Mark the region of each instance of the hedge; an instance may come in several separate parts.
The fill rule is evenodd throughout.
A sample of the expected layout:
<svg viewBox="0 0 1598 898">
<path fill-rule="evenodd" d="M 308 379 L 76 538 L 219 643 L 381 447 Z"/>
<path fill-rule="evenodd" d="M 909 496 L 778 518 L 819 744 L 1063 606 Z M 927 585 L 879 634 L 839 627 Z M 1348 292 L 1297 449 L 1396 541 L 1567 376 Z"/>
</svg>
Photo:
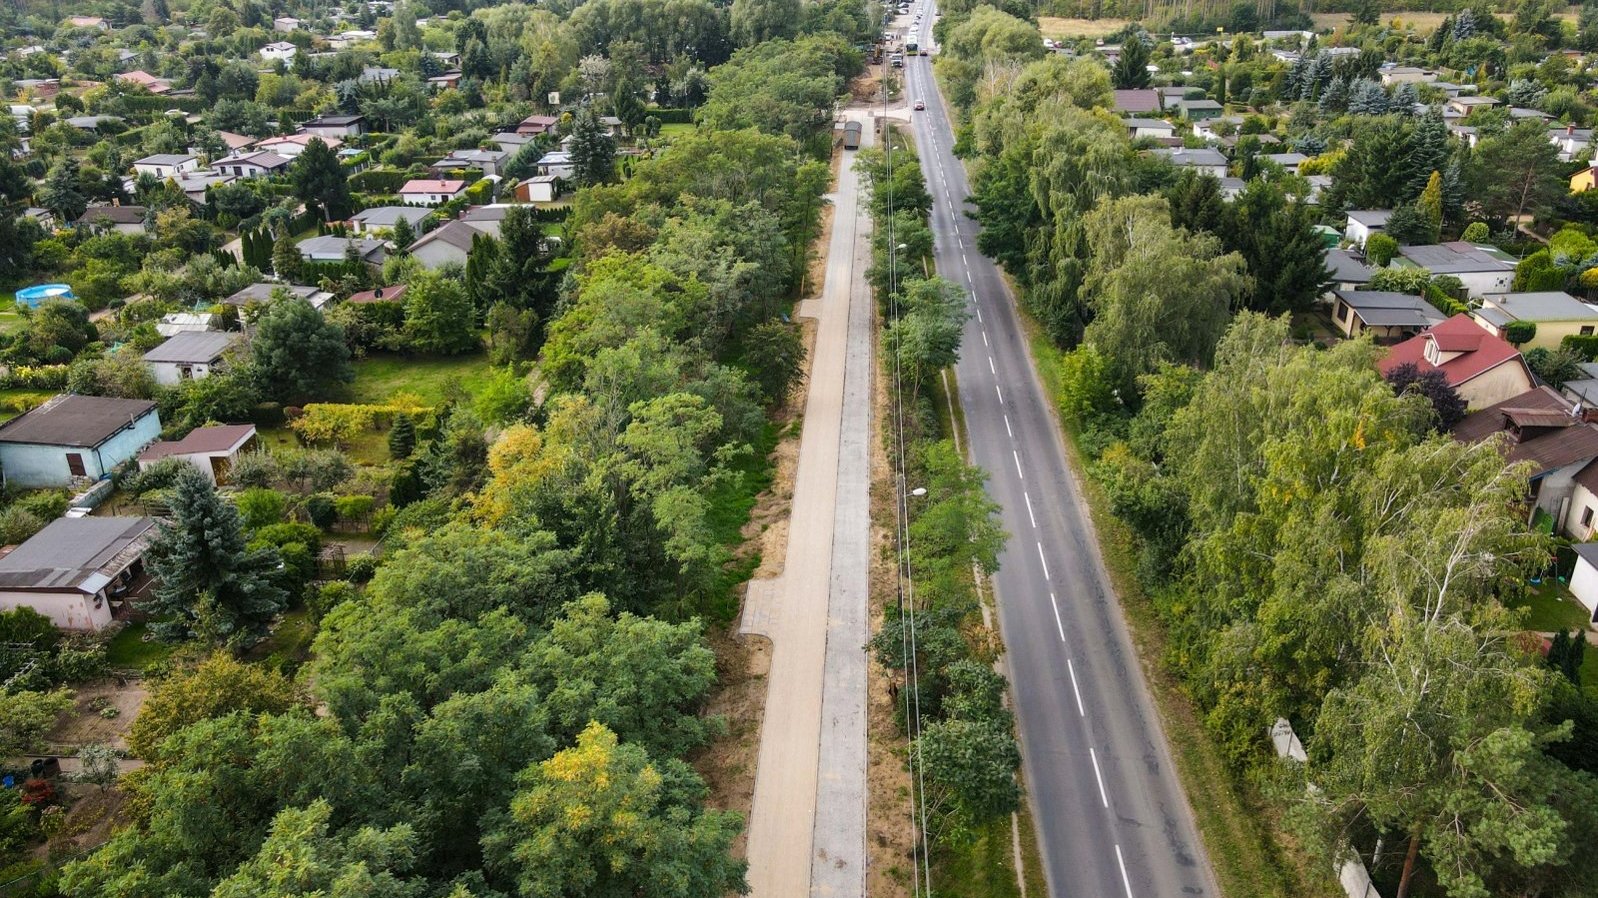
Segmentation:
<svg viewBox="0 0 1598 898">
<path fill-rule="evenodd" d="M 389 168 L 373 168 L 356 173 L 348 178 L 348 185 L 352 191 L 373 194 L 396 194 L 409 178 L 405 171 Z"/>
<path fill-rule="evenodd" d="M 304 440 L 313 443 L 348 443 L 364 431 L 378 428 L 382 422 L 396 414 L 415 414 L 429 408 L 417 397 L 397 393 L 386 405 L 365 404 L 313 403 L 304 406 L 302 414 L 292 420 L 289 427 Z"/>
<path fill-rule="evenodd" d="M 1468 307 L 1439 287 L 1435 284 L 1428 284 L 1425 290 L 1424 295 L 1428 302 L 1440 311 L 1449 316 L 1468 313 Z"/>
<path fill-rule="evenodd" d="M 650 107 L 646 109 L 646 116 L 653 116 L 660 120 L 662 125 L 673 124 L 692 124 L 694 120 L 694 110 L 690 108 L 672 108 Z"/>
<path fill-rule="evenodd" d="M 1569 349 L 1579 354 L 1588 362 L 1598 359 L 1598 335 L 1565 335 L 1561 342 L 1561 348 Z"/>
<path fill-rule="evenodd" d="M 162 95 L 124 94 L 117 100 L 127 112 L 143 112 L 147 111 L 164 112 L 169 109 L 179 109 L 189 113 L 202 113 L 212 106 L 201 96 L 180 96 Z"/>
</svg>

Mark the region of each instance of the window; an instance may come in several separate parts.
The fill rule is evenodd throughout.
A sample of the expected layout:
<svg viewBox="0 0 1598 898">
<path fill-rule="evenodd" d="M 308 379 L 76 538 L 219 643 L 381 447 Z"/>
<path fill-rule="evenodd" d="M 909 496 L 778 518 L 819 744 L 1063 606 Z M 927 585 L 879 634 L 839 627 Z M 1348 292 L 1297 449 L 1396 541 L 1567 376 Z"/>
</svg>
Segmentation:
<svg viewBox="0 0 1598 898">
<path fill-rule="evenodd" d="M 1592 507 L 1589 506 L 1584 509 L 1581 519 L 1581 527 L 1590 527 L 1592 523 L 1594 515 L 1594 511 Z"/>
<path fill-rule="evenodd" d="M 1584 336 L 1593 335 L 1595 331 L 1595 326 L 1582 326 L 1580 329 L 1580 334 Z"/>
<path fill-rule="evenodd" d="M 86 470 L 82 455 L 78 453 L 67 453 L 66 459 L 70 474 L 79 477 L 86 476 Z"/>
</svg>

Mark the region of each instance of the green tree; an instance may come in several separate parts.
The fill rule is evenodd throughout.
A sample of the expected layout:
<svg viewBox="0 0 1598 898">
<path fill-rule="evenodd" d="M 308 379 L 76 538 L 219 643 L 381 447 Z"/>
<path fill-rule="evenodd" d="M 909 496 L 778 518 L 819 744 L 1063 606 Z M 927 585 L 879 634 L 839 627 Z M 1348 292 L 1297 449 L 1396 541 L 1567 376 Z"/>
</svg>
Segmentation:
<svg viewBox="0 0 1598 898">
<path fill-rule="evenodd" d="M 618 742 L 616 735 L 596 722 L 579 734 L 576 745 L 527 770 L 502 827 L 484 837 L 490 866 L 514 882 L 521 894 L 561 898 L 598 895 L 646 894 L 663 898 L 694 898 L 745 889 L 745 862 L 733 860 L 727 852 L 740 826 L 735 815 L 694 809 L 691 798 L 698 787 L 697 777 L 678 761 L 657 767 L 641 747 Z"/>
<path fill-rule="evenodd" d="M 480 345 L 475 325 L 476 316 L 466 291 L 460 281 L 435 271 L 420 271 L 413 275 L 408 284 L 405 297 L 405 321 L 402 333 L 407 344 L 416 351 L 438 355 L 453 355 L 476 350 Z"/>
<path fill-rule="evenodd" d="M 91 743 L 79 747 L 77 754 L 81 768 L 74 778 L 78 781 L 97 785 L 102 793 L 119 779 L 118 757 L 115 750 L 108 745 L 97 743 Z"/>
<path fill-rule="evenodd" d="M 1370 235 L 1367 239 L 1364 248 L 1366 254 L 1373 265 L 1384 268 L 1397 256 L 1399 248 L 1398 240 L 1385 233 L 1379 232 Z"/>
<path fill-rule="evenodd" d="M 1301 200 L 1289 202 L 1279 188 L 1264 179 L 1254 179 L 1227 209 L 1224 242 L 1227 248 L 1240 253 L 1253 276 L 1246 303 L 1249 308 L 1270 313 L 1295 313 L 1305 311 L 1321 299 L 1332 282 L 1325 260 L 1325 246 L 1315 228 L 1317 217 L 1313 207 Z"/>
<path fill-rule="evenodd" d="M 1149 46 L 1143 41 L 1141 34 L 1134 34 L 1123 41 L 1121 52 L 1112 68 L 1112 81 L 1115 89 L 1135 89 L 1148 87 L 1150 83 L 1150 74 L 1147 69 L 1150 58 Z"/>
<path fill-rule="evenodd" d="M 401 823 L 387 830 L 369 826 L 336 835 L 329 824 L 334 812 L 330 803 L 320 798 L 304 808 L 283 808 L 272 820 L 269 833 L 254 856 L 245 861 L 211 892 L 212 898 L 290 898 L 315 895 L 381 895 L 396 898 L 421 898 L 431 892 L 425 880 L 408 876 L 417 864 L 418 839 L 412 825 Z"/>
<path fill-rule="evenodd" d="M 387 439 L 388 448 L 391 458 L 398 460 L 408 459 L 414 450 L 416 442 L 416 432 L 414 423 L 410 415 L 401 413 L 396 416 L 390 429 Z"/>
<path fill-rule="evenodd" d="M 236 509 L 221 499 L 211 481 L 197 469 L 181 472 L 170 499 L 172 522 L 162 524 L 145 557 L 157 584 L 150 613 L 162 619 L 151 628 L 167 638 L 199 637 L 209 642 L 243 649 L 263 633 L 271 620 L 285 605 L 288 597 L 273 581 L 279 561 L 276 551 L 247 549 L 242 526 Z"/>
<path fill-rule="evenodd" d="M 1519 123 L 1500 134 L 1486 137 L 1478 144 L 1471 162 L 1472 195 L 1481 202 L 1483 211 L 1496 219 L 1518 221 L 1526 214 L 1539 215 L 1551 207 L 1552 203 L 1566 192 L 1562 163 L 1558 161 L 1557 149 L 1547 141 L 1546 127 L 1534 120 Z"/>
<path fill-rule="evenodd" d="M 1356 24 L 1371 26 L 1376 25 L 1379 21 L 1381 10 L 1380 0 L 1354 0 L 1350 10 L 1352 21 Z"/>
<path fill-rule="evenodd" d="M 614 165 L 615 147 L 614 141 L 604 130 L 596 114 L 591 107 L 585 106 L 575 115 L 572 132 L 571 154 L 574 179 L 581 185 L 605 184 L 614 177 Z"/>
<path fill-rule="evenodd" d="M 897 318 L 889 323 L 884 335 L 884 348 L 908 381 L 907 388 L 912 396 L 918 395 L 927 378 L 957 361 L 964 325 L 969 316 L 965 291 L 944 277 L 913 280 L 904 285 Z"/>
<path fill-rule="evenodd" d="M 354 377 L 342 328 L 327 321 L 303 298 L 290 296 L 275 298 L 257 318 L 255 335 L 251 343 L 252 368 L 262 394 L 276 400 L 288 402 L 324 396 Z"/>
<path fill-rule="evenodd" d="M 1444 217 L 1442 177 L 1440 172 L 1432 171 L 1426 186 L 1417 200 L 1417 207 L 1433 235 L 1440 235 Z"/>
<path fill-rule="evenodd" d="M 0 752 L 9 758 L 33 751 L 42 737 L 53 728 L 58 718 L 74 707 L 73 693 L 65 688 L 48 692 L 26 691 L 8 692 L 0 703 Z"/>
<path fill-rule="evenodd" d="M 305 203 L 307 209 L 314 209 L 328 222 L 347 218 L 352 210 L 350 194 L 346 175 L 333 150 L 320 137 L 313 137 L 296 159 L 290 171 L 295 196 Z"/>
<path fill-rule="evenodd" d="M 41 205 L 52 212 L 60 222 L 68 223 L 74 222 L 85 213 L 88 201 L 81 189 L 80 176 L 76 162 L 70 155 L 55 163 L 49 171 L 38 198 Z"/>
<path fill-rule="evenodd" d="M 396 250 L 402 252 L 408 249 L 415 239 L 415 234 L 408 218 L 402 215 L 397 218 L 393 227 L 391 238 Z"/>
<path fill-rule="evenodd" d="M 1503 332 L 1504 339 L 1517 347 L 1521 346 L 1535 338 L 1537 331 L 1537 326 L 1535 321 L 1515 320 L 1506 325 Z"/>
<path fill-rule="evenodd" d="M 272 268 L 277 277 L 288 283 L 297 283 L 300 279 L 304 262 L 295 242 L 291 236 L 283 236 L 275 242 L 271 256 Z"/>
<path fill-rule="evenodd" d="M 284 713 L 297 703 L 294 688 L 279 672 L 257 665 L 240 662 L 223 653 L 215 653 L 191 670 L 177 672 L 156 682 L 128 734 L 128 749 L 140 758 L 154 758 L 162 742 L 174 733 L 197 722 L 226 716 L 237 711 L 256 713 Z"/>
<path fill-rule="evenodd" d="M 794 37 L 803 18 L 801 4 L 796 0 L 734 0 L 730 13 L 730 34 L 735 44 L 745 47 L 753 46 L 770 40 Z"/>
</svg>

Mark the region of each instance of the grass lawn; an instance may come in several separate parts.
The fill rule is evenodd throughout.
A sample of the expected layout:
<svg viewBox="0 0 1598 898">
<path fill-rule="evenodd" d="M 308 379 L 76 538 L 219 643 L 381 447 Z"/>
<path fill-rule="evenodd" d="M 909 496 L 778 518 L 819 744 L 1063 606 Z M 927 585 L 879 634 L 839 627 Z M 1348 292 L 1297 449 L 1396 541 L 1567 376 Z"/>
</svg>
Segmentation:
<svg viewBox="0 0 1598 898">
<path fill-rule="evenodd" d="M 8 298 L 15 298 L 6 294 L 0 294 L 0 333 L 9 333 L 21 327 L 24 319 L 16 309 L 14 303 L 4 301 Z"/>
<path fill-rule="evenodd" d="M 42 403 L 55 395 L 54 391 L 45 390 L 43 391 L 23 388 L 0 390 L 0 420 L 5 420 L 15 416 Z"/>
<path fill-rule="evenodd" d="M 311 619 L 308 610 L 302 608 L 286 613 L 267 638 L 252 649 L 248 655 L 249 659 L 262 661 L 266 666 L 278 670 L 286 675 L 291 675 L 309 656 L 310 645 L 316 633 L 316 625 Z"/>
<path fill-rule="evenodd" d="M 1544 632 L 1570 628 L 1584 629 L 1588 622 L 1588 612 L 1573 598 L 1564 584 L 1545 579 L 1541 584 L 1534 586 L 1529 585 L 1525 599 L 1517 603 L 1512 603 L 1509 607 L 1527 609 L 1523 624 L 1527 629 Z"/>
<path fill-rule="evenodd" d="M 119 631 L 107 646 L 107 662 L 111 667 L 145 669 L 166 659 L 174 649 L 172 645 L 154 640 L 145 641 L 144 638 L 148 631 L 147 623 L 136 622 Z"/>
<path fill-rule="evenodd" d="M 1020 898 L 1020 891 L 1015 874 L 1010 816 L 1004 816 L 981 828 L 969 843 L 935 852 L 938 859 L 932 875 L 940 890 L 967 898 Z"/>
<path fill-rule="evenodd" d="M 366 431 L 349 446 L 342 447 L 352 463 L 360 465 L 379 466 L 387 464 L 391 460 L 387 445 L 387 434 L 383 431 Z M 301 444 L 292 430 L 285 428 L 258 428 L 257 435 L 262 447 L 269 450 L 292 449 L 301 448 Z"/>
<path fill-rule="evenodd" d="M 1130 20 L 1117 18 L 1088 19 L 1039 16 L 1038 21 L 1039 30 L 1044 37 L 1056 39 L 1069 38 L 1103 38 L 1118 32 L 1128 24 Z"/>
<path fill-rule="evenodd" d="M 447 388 L 452 381 L 469 394 L 475 394 L 484 384 L 492 371 L 485 353 L 450 357 L 411 357 L 389 354 L 374 354 L 354 363 L 356 378 L 350 389 L 350 402 L 369 404 L 381 404 L 398 392 L 414 393 L 430 404 L 442 403 Z"/>
<path fill-rule="evenodd" d="M 660 133 L 661 137 L 669 138 L 693 132 L 697 126 L 690 123 L 661 124 Z"/>
</svg>

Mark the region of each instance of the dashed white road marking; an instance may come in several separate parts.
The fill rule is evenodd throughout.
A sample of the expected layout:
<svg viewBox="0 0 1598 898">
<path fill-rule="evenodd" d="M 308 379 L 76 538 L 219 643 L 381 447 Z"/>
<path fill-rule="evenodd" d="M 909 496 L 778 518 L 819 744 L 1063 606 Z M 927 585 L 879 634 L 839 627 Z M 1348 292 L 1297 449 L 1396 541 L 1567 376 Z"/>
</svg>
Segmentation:
<svg viewBox="0 0 1598 898">
<path fill-rule="evenodd" d="M 1013 439 L 1013 431 L 1011 428 L 1010 421 L 1006 413 L 1004 416 L 1004 420 L 1008 436 Z"/>
<path fill-rule="evenodd" d="M 1018 475 L 1018 479 L 1024 480 L 1024 475 L 1019 458 L 1017 450 L 1012 450 L 1012 455 L 1014 459 Z"/>
<path fill-rule="evenodd" d="M 1063 624 L 1059 612 L 1057 603 L 1053 591 L 1050 594 L 1051 605 L 1053 609 L 1057 625 L 1057 630 L 1063 644 L 1065 637 L 1063 630 Z"/>
<path fill-rule="evenodd" d="M 996 370 L 993 359 L 990 354 L 987 358 L 988 363 L 990 367 L 990 373 L 996 376 Z"/>
<path fill-rule="evenodd" d="M 1109 807 L 1108 800 L 1095 750 L 1090 745 L 1090 756 L 1095 773 L 1096 780 L 1101 797 L 1101 801 L 1105 809 Z"/>
<path fill-rule="evenodd" d="M 1079 712 L 1079 716 L 1085 717 L 1085 710 L 1079 690 L 1072 660 L 1068 658 L 1068 670 L 1072 684 L 1076 702 Z M 1054 595 L 1051 592 L 1051 601 Z"/>
<path fill-rule="evenodd" d="M 1041 541 L 1036 543 L 1040 559 L 1040 563 L 1042 564 L 1045 581 L 1050 580 L 1050 576 L 1048 572 L 1047 564 L 1041 544 Z"/>
<path fill-rule="evenodd" d="M 1037 523 L 1028 492 L 1024 491 L 1023 494 L 1031 523 L 1034 528 L 1037 528 Z"/>
<path fill-rule="evenodd" d="M 984 329 L 981 333 L 985 346 L 990 346 L 989 342 L 988 337 Z"/>
<path fill-rule="evenodd" d="M 1004 402 L 1002 394 L 1002 390 L 999 385 L 995 382 L 995 389 L 999 399 L 1001 406 Z"/>
<path fill-rule="evenodd" d="M 1119 844 L 1116 844 L 1115 849 L 1120 870 L 1127 898 L 1134 898 L 1122 852 Z"/>
</svg>

